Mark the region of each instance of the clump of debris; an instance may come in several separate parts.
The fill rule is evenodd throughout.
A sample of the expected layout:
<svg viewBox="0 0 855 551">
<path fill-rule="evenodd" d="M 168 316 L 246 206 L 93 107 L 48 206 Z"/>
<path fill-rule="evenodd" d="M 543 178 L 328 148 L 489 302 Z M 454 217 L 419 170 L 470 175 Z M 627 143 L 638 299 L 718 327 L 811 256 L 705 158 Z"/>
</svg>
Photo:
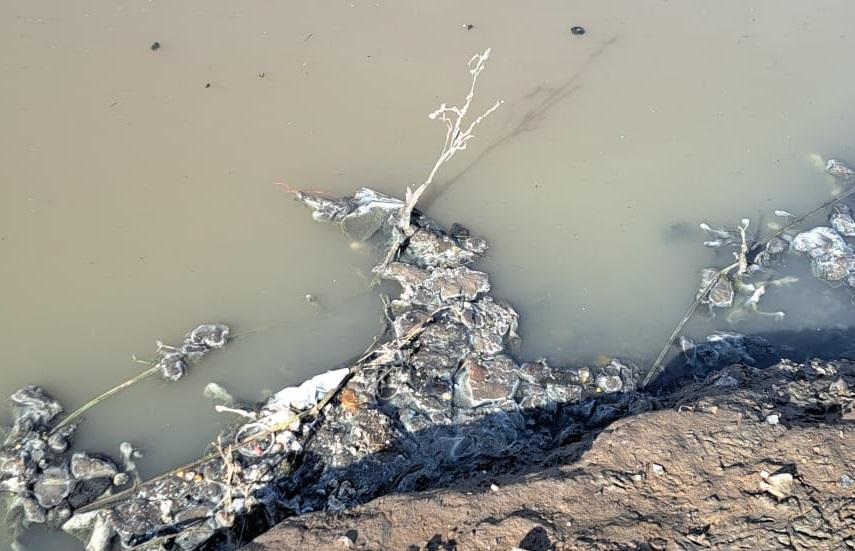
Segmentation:
<svg viewBox="0 0 855 551">
<path fill-rule="evenodd" d="M 37 525 L 60 528 L 72 533 L 86 532 L 87 548 L 107 549 L 112 537 L 111 525 L 102 514 L 89 517 L 76 513 L 95 501 L 141 482 L 134 462 L 143 455 L 130 442 L 120 444 L 121 461 L 117 462 L 106 455 L 71 451 L 72 441 L 78 425 L 74 420 L 92 405 L 114 393 L 115 388 L 62 419 L 63 406 L 41 387 L 29 384 L 10 395 L 9 403 L 14 415 L 13 424 L 0 447 L 0 491 L 10 496 L 5 519 L 8 533 L 16 539 L 22 530 Z M 204 324 L 187 333 L 181 347 L 171 347 L 158 343 L 159 361 L 142 376 L 159 373 L 165 381 L 180 380 L 190 362 L 198 362 L 212 350 L 224 347 L 229 336 L 229 328 L 221 324 Z M 116 388 L 126 388 L 133 380 Z"/>
<path fill-rule="evenodd" d="M 21 526 L 29 526 L 50 515 L 51 524 L 79 537 L 90 551 L 106 550 L 116 536 L 126 549 L 196 549 L 204 545 L 226 548 L 235 545 L 240 533 L 254 533 L 291 514 L 320 509 L 339 510 L 387 492 L 420 488 L 550 448 L 628 412 L 650 408 L 649 401 L 627 393 L 637 386 L 639 367 L 616 359 L 601 368 L 554 368 L 544 360 L 519 365 L 510 352 L 517 341 L 518 313 L 491 296 L 488 275 L 469 266 L 487 250 L 487 242 L 457 224 L 447 231 L 417 211 L 412 214 L 413 231 L 396 260 L 383 267 L 381 277 L 400 283 L 401 294 L 387 303 L 388 333 L 350 367 L 323 374 L 297 387 L 282 390 L 257 408 L 219 407 L 223 411 L 239 414 L 242 423 L 213 446 L 211 453 L 194 464 L 129 488 L 118 485 L 132 479 L 112 461 L 81 455 L 68 470 L 68 459 L 60 453 L 45 456 L 32 447 L 47 436 L 61 406 L 35 386 L 13 395 L 13 404 L 29 404 L 3 449 L 11 458 L 3 463 L 4 486 L 17 492 Z M 298 199 L 314 209 L 314 218 L 338 223 L 351 239 L 373 240 L 384 247 L 403 202 L 363 188 L 350 198 L 337 200 L 299 192 Z M 155 366 L 167 380 L 182 372 L 186 360 L 225 343 L 228 332 L 199 329 L 189 334 L 181 348 L 159 346 L 162 358 Z M 62 444 L 64 450 L 75 427 L 71 425 Z M 92 468 L 79 473 L 83 459 Z M 18 474 L 13 461 L 25 465 Z"/>
<path fill-rule="evenodd" d="M 703 244 L 714 249 L 734 248 L 735 263 L 723 269 L 708 267 L 702 271 L 698 300 L 709 307 L 711 314 L 716 309 L 727 309 L 727 321 L 733 323 L 751 314 L 783 319 L 785 312 L 765 312 L 758 309 L 760 299 L 770 288 L 781 287 L 797 282 L 797 278 L 790 276 L 774 277 L 787 253 L 791 250 L 809 258 L 813 275 L 835 287 L 845 285 L 851 296 L 855 301 L 855 251 L 845 238 L 855 237 L 855 219 L 850 206 L 842 200 L 855 193 L 855 172 L 841 161 L 831 158 L 825 164 L 825 172 L 835 178 L 847 191 L 838 198 L 819 207 L 807 215 L 798 218 L 785 210 L 776 210 L 774 214 L 787 222 L 783 227 L 775 223 L 769 225 L 776 231 L 772 236 L 761 240 L 750 238 L 748 219 L 743 219 L 740 225 L 734 228 L 703 223 L 699 227 L 712 237 Z M 811 215 L 830 206 L 828 226 L 818 226 L 805 231 L 798 231 L 796 226 Z"/>
</svg>

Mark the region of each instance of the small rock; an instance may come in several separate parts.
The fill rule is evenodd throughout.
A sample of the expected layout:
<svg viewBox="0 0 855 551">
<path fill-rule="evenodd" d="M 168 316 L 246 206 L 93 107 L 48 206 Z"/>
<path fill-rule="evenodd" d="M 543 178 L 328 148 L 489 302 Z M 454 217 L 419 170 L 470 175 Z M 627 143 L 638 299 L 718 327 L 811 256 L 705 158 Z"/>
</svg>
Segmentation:
<svg viewBox="0 0 855 551">
<path fill-rule="evenodd" d="M 794 478 L 792 474 L 784 472 L 775 473 L 770 475 L 767 471 L 761 471 L 761 477 L 760 488 L 779 499 L 783 499 L 787 497 L 792 493 L 794 486 Z"/>
<path fill-rule="evenodd" d="M 490 488 L 492 492 L 498 492 L 499 490 L 499 486 L 495 484 L 491 484 Z"/>
<path fill-rule="evenodd" d="M 454 398 L 458 405 L 464 407 L 474 407 L 484 404 L 509 399 L 515 394 L 519 380 L 516 373 L 517 368 L 512 359 L 504 355 L 482 359 L 472 355 L 465 359 L 456 378 Z"/>
<path fill-rule="evenodd" d="M 855 272 L 855 254 L 849 251 L 831 250 L 823 254 L 815 257 L 811 259 L 811 268 L 813 275 L 817 278 L 828 282 L 835 286 L 843 284 L 849 274 Z"/>
<path fill-rule="evenodd" d="M 14 392 L 9 398 L 9 402 L 14 414 L 15 426 L 18 432 L 24 432 L 34 425 L 45 425 L 63 411 L 61 404 L 55 400 L 41 387 L 34 385 L 28 385 Z"/>
<path fill-rule="evenodd" d="M 519 377 L 525 381 L 534 384 L 542 384 L 552 379 L 553 378 L 551 369 L 545 361 L 541 360 L 536 362 L 527 362 L 522 365 L 519 371 Z"/>
<path fill-rule="evenodd" d="M 70 445 L 71 439 L 77 427 L 77 424 L 71 424 L 63 427 L 53 434 L 50 435 L 48 439 L 48 447 L 55 453 L 60 454 L 66 451 Z"/>
<path fill-rule="evenodd" d="M 336 548 L 339 549 L 351 549 L 353 546 L 353 541 L 346 535 L 342 535 L 335 540 Z"/>
<path fill-rule="evenodd" d="M 75 483 L 65 468 L 61 467 L 48 467 L 37 479 L 33 487 L 33 493 L 38 502 L 43 508 L 48 509 L 55 507 L 65 499 L 71 492 L 74 487 Z"/>
<path fill-rule="evenodd" d="M 152 43 L 150 47 L 151 51 L 157 51 L 159 50 L 161 46 L 159 42 L 157 41 L 156 41 Z"/>
<path fill-rule="evenodd" d="M 71 517 L 72 511 L 70 507 L 64 504 L 63 505 L 49 510 L 47 513 L 46 523 L 50 526 L 60 526 Z"/>
<path fill-rule="evenodd" d="M 848 385 L 844 379 L 838 378 L 837 380 L 829 385 L 829 392 L 834 393 L 840 395 L 845 395 L 849 393 Z"/>
<path fill-rule="evenodd" d="M 573 35 L 579 36 L 583 35 L 587 32 L 586 31 L 583 27 L 579 26 L 572 26 L 570 30 Z"/>
<path fill-rule="evenodd" d="M 596 378 L 596 384 L 598 389 L 605 393 L 610 393 L 619 392 L 623 387 L 623 383 L 620 377 L 616 375 L 602 375 Z"/>
<path fill-rule="evenodd" d="M 840 484 L 842 488 L 847 489 L 851 488 L 855 484 L 855 480 L 847 474 L 845 473 L 840 476 Z"/>
<path fill-rule="evenodd" d="M 113 463 L 103 459 L 88 456 L 86 453 L 78 452 L 73 454 L 71 461 L 71 473 L 74 478 L 78 480 L 88 480 L 98 478 L 108 478 L 112 479 L 118 472 L 117 468 Z"/>
<path fill-rule="evenodd" d="M 835 231 L 830 227 L 819 226 L 800 233 L 796 235 L 791 244 L 793 250 L 806 255 L 813 259 L 817 258 L 831 251 L 849 252 L 849 248 L 844 239 Z"/>
<path fill-rule="evenodd" d="M 766 417 L 766 423 L 770 425 L 778 425 L 780 420 L 778 414 L 771 414 Z"/>
<path fill-rule="evenodd" d="M 548 383 L 546 386 L 546 396 L 553 402 L 560 404 L 577 401 L 582 397 L 582 387 L 575 385 L 565 385 Z"/>
<path fill-rule="evenodd" d="M 230 527 L 234 524 L 235 516 L 233 513 L 221 510 L 215 514 L 215 521 L 218 527 L 222 528 L 226 528 Z"/>
<path fill-rule="evenodd" d="M 665 474 L 665 470 L 663 466 L 659 464 L 653 463 L 652 463 L 650 467 L 651 472 L 655 475 L 658 476 L 662 476 Z"/>
<path fill-rule="evenodd" d="M 112 523 L 107 512 L 103 510 L 98 510 L 85 513 L 76 514 L 70 517 L 62 526 L 62 530 L 72 535 L 85 542 L 87 551 L 109 551 L 115 531 Z"/>
<path fill-rule="evenodd" d="M 837 203 L 832 206 L 831 213 L 829 217 L 829 223 L 834 230 L 845 237 L 855 237 L 855 220 L 851 208 L 844 203 Z"/>
<path fill-rule="evenodd" d="M 123 486 L 129 482 L 131 477 L 126 473 L 122 472 L 115 475 L 112 480 L 113 485 L 118 486 Z"/>
<path fill-rule="evenodd" d="M 38 504 L 36 500 L 29 498 L 21 498 L 21 504 L 24 514 L 24 520 L 26 524 L 41 524 L 46 522 L 47 518 L 44 509 Z"/>
</svg>

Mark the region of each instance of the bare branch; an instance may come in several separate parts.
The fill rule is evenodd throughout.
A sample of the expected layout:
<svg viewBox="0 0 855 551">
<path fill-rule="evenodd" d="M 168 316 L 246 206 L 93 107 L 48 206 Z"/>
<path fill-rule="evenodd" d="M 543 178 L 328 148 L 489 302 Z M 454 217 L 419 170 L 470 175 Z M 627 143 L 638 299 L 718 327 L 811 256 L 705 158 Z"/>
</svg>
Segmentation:
<svg viewBox="0 0 855 551">
<path fill-rule="evenodd" d="M 394 242 L 382 263 L 375 267 L 374 272 L 383 273 L 395 258 L 404 242 L 412 235 L 411 220 L 412 212 L 419 199 L 433 181 L 440 168 L 452 158 L 456 152 L 466 149 L 468 141 L 474 136 L 473 132 L 478 125 L 504 102 L 500 100 L 476 118 L 464 130 L 462 126 L 475 95 L 477 79 L 483 69 L 492 49 L 488 48 L 482 53 L 474 55 L 468 62 L 469 72 L 472 76 L 470 87 L 462 107 L 450 106 L 443 103 L 427 117 L 432 120 L 438 119 L 446 125 L 447 132 L 443 148 L 426 180 L 413 191 L 408 187 L 406 191 L 405 203 L 401 210 L 395 230 Z"/>
</svg>

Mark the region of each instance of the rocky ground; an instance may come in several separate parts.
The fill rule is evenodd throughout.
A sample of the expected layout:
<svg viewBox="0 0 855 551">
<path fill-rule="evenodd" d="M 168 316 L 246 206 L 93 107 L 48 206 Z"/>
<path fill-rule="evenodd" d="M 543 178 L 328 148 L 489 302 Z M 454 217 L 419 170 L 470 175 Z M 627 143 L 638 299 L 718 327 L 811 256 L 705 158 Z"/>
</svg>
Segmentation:
<svg viewBox="0 0 855 551">
<path fill-rule="evenodd" d="M 399 549 L 403 550 L 498 549 L 855 549 L 855 438 L 852 388 L 855 383 L 855 364 L 847 361 L 800 364 L 785 361 L 764 370 L 735 365 L 663 397 L 657 410 L 622 418 L 589 437 L 561 447 L 541 460 L 503 475 L 475 475 L 453 487 L 421 493 L 387 495 L 342 513 L 316 513 L 291 517 L 247 546 L 252 551 L 296 549 Z"/>
</svg>

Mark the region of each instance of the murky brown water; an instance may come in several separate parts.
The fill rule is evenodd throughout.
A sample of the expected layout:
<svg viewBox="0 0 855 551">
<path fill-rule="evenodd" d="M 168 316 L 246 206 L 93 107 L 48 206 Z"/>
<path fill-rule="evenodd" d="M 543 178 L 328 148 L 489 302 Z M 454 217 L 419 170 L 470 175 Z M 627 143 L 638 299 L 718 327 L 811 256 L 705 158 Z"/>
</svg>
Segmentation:
<svg viewBox="0 0 855 551">
<path fill-rule="evenodd" d="M 425 116 L 442 101 L 457 102 L 468 87 L 467 58 L 489 46 L 494 53 L 479 82 L 478 109 L 504 98 L 505 105 L 481 126 L 469 148 L 444 169 L 422 207 L 442 222 L 461 221 L 494 245 L 487 263 L 498 292 L 523 314 L 524 355 L 568 361 L 610 352 L 648 359 L 656 353 L 694 294 L 699 268 L 714 261 L 693 229 L 700 220 L 726 223 L 781 207 L 797 213 L 828 197 L 832 186 L 807 159 L 811 151 L 853 159 L 855 72 L 850 70 L 855 6 L 850 2 L 722 2 L 711 5 L 626 1 L 604 2 L 471 2 L 314 4 L 205 2 L 57 2 L 5 0 L 0 6 L 0 287 L 4 314 L 0 319 L 0 395 L 27 383 L 41 383 L 71 408 L 144 368 L 129 357 L 152 355 L 154 340 L 178 341 L 186 330 L 204 321 L 222 321 L 251 334 L 211 357 L 178 385 L 147 381 L 91 413 L 77 440 L 85 448 L 113 450 L 126 438 L 145 448 L 144 477 L 198 456 L 220 425 L 200 389 L 214 379 L 247 401 L 341 363 L 365 349 L 381 323 L 379 301 L 365 279 L 374 258 L 366 251 L 353 251 L 332 227 L 317 224 L 272 182 L 347 193 L 364 184 L 394 194 L 424 180 L 442 143 L 443 128 Z M 818 323 L 793 315 L 784 328 Z M 320 298 L 321 312 L 303 300 L 308 292 Z M 690 228 L 688 238 L 668 228 L 681 223 Z M 572 25 L 585 26 L 586 35 L 570 35 Z"/>
</svg>

